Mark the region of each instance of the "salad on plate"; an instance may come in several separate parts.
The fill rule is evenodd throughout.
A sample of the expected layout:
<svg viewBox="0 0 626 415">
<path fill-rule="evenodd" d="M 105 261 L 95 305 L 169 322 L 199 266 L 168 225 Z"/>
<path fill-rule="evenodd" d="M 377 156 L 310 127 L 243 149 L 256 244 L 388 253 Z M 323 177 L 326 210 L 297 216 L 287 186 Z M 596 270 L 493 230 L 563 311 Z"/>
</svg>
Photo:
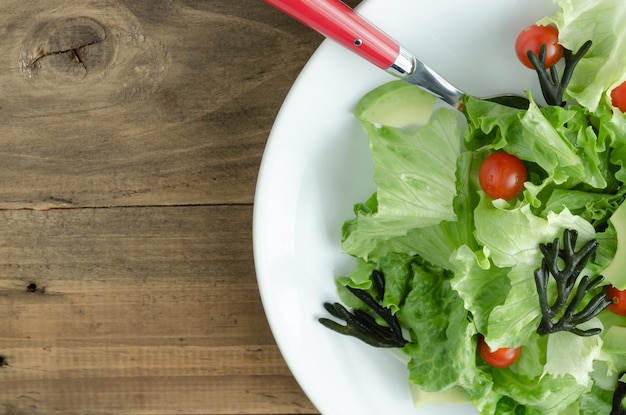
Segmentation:
<svg viewBox="0 0 626 415">
<path fill-rule="evenodd" d="M 416 405 L 435 395 L 446 401 L 469 401 L 483 414 L 623 414 L 626 385 L 626 127 L 626 3 L 620 0 L 557 0 L 558 12 L 531 25 L 519 35 L 515 48 L 521 63 L 536 71 L 544 97 L 528 94 L 528 108 L 516 108 L 466 95 L 461 112 L 437 103 L 434 97 L 400 80 L 376 88 L 362 98 L 354 111 L 369 139 L 377 191 L 368 199 L 354 205 L 354 216 L 342 226 L 342 250 L 357 259 L 352 271 L 335 279 L 341 302 L 324 304 L 328 315 L 319 321 L 330 329 L 359 338 L 372 346 L 394 349 L 407 366 Z"/>
</svg>

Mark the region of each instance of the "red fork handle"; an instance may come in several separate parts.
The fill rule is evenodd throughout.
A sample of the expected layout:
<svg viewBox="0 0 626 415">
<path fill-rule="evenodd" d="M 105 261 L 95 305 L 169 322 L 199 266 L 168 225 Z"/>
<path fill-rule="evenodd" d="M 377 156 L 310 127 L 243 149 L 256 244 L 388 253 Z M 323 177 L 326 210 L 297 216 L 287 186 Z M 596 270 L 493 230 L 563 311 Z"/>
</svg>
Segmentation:
<svg viewBox="0 0 626 415">
<path fill-rule="evenodd" d="M 333 40 L 374 64 L 383 69 L 387 69 L 392 66 L 400 54 L 400 45 L 379 29 L 356 13 L 348 6 L 339 0 L 264 0 L 265 2 L 320 33 L 324 36 Z"/>
</svg>

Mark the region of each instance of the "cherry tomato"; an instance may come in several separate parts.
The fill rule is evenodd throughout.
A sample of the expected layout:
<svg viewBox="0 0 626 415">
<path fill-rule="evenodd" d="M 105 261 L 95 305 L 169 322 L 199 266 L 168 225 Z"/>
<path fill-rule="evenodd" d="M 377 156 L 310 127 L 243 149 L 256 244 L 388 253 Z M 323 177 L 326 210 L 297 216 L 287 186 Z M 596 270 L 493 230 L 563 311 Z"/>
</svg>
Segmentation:
<svg viewBox="0 0 626 415">
<path fill-rule="evenodd" d="M 494 351 L 492 351 L 485 341 L 483 336 L 481 335 L 478 340 L 478 352 L 481 358 L 488 364 L 497 368 L 505 368 L 510 366 L 517 361 L 521 353 L 521 347 L 515 348 L 500 348 Z"/>
<path fill-rule="evenodd" d="M 515 45 L 515 51 L 518 58 L 524 65 L 531 69 L 535 69 L 528 58 L 527 53 L 530 49 L 538 57 L 542 44 L 546 44 L 546 50 L 545 67 L 548 68 L 558 62 L 561 58 L 563 54 L 563 48 L 558 42 L 558 30 L 553 26 L 546 26 L 532 25 L 523 30 L 517 37 Z"/>
<path fill-rule="evenodd" d="M 607 291 L 607 297 L 613 301 L 613 304 L 609 305 L 608 309 L 617 315 L 626 316 L 626 290 L 619 290 L 611 285 Z"/>
<path fill-rule="evenodd" d="M 520 159 L 513 155 L 501 151 L 490 154 L 483 162 L 479 170 L 479 182 L 484 192 L 491 198 L 509 200 L 516 198 L 522 192 L 526 178 L 526 168 Z"/>
<path fill-rule="evenodd" d="M 624 82 L 612 90 L 610 95 L 612 100 L 612 106 L 619 108 L 620 112 L 626 113 L 626 82 Z"/>
</svg>

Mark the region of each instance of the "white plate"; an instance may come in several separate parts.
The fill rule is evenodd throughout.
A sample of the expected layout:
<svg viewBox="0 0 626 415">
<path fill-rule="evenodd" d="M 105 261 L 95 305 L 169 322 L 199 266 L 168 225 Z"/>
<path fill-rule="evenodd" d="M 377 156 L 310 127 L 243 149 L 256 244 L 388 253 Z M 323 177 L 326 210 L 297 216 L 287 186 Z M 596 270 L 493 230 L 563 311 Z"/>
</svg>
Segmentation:
<svg viewBox="0 0 626 415">
<path fill-rule="evenodd" d="M 369 90 L 392 79 L 388 74 L 327 40 L 321 46 L 307 64 L 286 99 L 273 127 L 261 165 L 254 207 L 254 255 L 259 287 L 266 314 L 279 348 L 296 379 L 318 410 L 325 415 L 369 414 L 460 415 L 478 413 L 469 405 L 430 406 L 414 409 L 410 396 L 405 365 L 387 351 L 370 347 L 353 338 L 339 335 L 321 326 L 316 319 L 326 315 L 322 303 L 338 301 L 333 278 L 349 271 L 353 261 L 340 251 L 340 229 L 343 222 L 352 218 L 352 204 L 365 200 L 375 189 L 367 140 L 352 112 L 357 101 Z M 540 96 L 535 73 L 519 64 L 514 53 L 514 41 L 520 30 L 547 14 L 552 14 L 555 6 L 548 0 L 365 0 L 358 11 L 388 33 L 458 87 L 478 96 L 531 89 L 535 96 Z"/>
</svg>

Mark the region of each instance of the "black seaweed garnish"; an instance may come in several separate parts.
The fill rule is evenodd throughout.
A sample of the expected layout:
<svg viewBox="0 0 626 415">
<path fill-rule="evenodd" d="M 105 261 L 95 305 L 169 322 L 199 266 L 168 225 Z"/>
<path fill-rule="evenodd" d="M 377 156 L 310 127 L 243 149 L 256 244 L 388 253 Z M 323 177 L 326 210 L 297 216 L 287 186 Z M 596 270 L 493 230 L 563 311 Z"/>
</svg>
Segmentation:
<svg viewBox="0 0 626 415">
<path fill-rule="evenodd" d="M 614 392 L 612 403 L 612 409 L 610 415 L 626 415 L 626 410 L 623 405 L 624 398 L 626 398 L 626 383 L 618 380 L 616 389 Z M 623 377 L 625 373 L 620 373 L 619 379 Z"/>
<path fill-rule="evenodd" d="M 540 249 L 544 257 L 540 268 L 535 271 L 535 280 L 539 297 L 539 302 L 543 317 L 537 330 L 538 334 L 543 335 L 561 331 L 568 331 L 581 336 L 589 336 L 599 334 L 602 330 L 598 328 L 583 330 L 577 326 L 593 318 L 613 302 L 606 296 L 606 286 L 599 290 L 579 312 L 578 310 L 588 294 L 592 294 L 604 279 L 601 275 L 591 280 L 588 276 L 584 276 L 579 280 L 579 276 L 585 267 L 588 261 L 598 247 L 598 242 L 594 240 L 589 241 L 576 252 L 575 247 L 578 234 L 575 230 L 565 230 L 563 234 L 563 246 L 561 250 L 561 242 L 557 237 L 553 243 L 541 244 Z M 550 275 L 556 280 L 557 299 L 550 307 L 548 303 L 548 286 Z M 560 266 L 560 259 L 564 265 Z"/>
<path fill-rule="evenodd" d="M 538 57 L 531 49 L 527 53 L 528 58 L 536 70 L 544 98 L 548 105 L 565 106 L 563 99 L 564 93 L 571 79 L 574 70 L 579 61 L 587 52 L 593 43 L 588 39 L 579 49 L 576 53 L 564 48 L 563 56 L 565 64 L 562 77 L 559 77 L 557 68 L 553 65 L 547 69 L 545 68 L 546 48 L 545 44 L 542 45 Z"/>
<path fill-rule="evenodd" d="M 325 303 L 324 308 L 333 316 L 346 322 L 345 326 L 327 318 L 320 318 L 319 322 L 328 328 L 342 334 L 355 337 L 372 346 L 388 348 L 402 347 L 409 342 L 404 339 L 400 325 L 398 321 L 389 308 L 385 307 L 371 295 L 364 290 L 349 287 L 345 287 L 366 305 L 387 324 L 382 326 L 376 322 L 376 317 L 362 310 L 355 309 L 350 312 L 341 303 Z M 384 296 L 385 289 L 384 276 L 380 271 L 373 271 L 372 278 L 374 288 L 381 301 Z"/>
</svg>

